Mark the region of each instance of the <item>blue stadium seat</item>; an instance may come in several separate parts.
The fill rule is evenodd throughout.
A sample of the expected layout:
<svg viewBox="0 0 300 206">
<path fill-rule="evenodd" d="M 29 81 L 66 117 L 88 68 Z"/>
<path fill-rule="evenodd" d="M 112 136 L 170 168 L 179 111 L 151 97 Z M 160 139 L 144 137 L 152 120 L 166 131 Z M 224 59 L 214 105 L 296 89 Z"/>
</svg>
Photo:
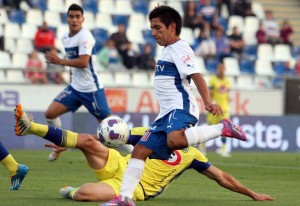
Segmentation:
<svg viewBox="0 0 300 206">
<path fill-rule="evenodd" d="M 25 12 L 22 10 L 12 10 L 9 14 L 9 19 L 12 23 L 16 23 L 21 24 L 25 23 Z"/>
<path fill-rule="evenodd" d="M 146 30 L 144 30 L 142 31 L 143 35 L 144 38 L 146 43 L 153 44 L 157 43 L 156 42 L 156 41 L 153 36 L 152 34 L 152 30 L 148 29 Z"/>
<path fill-rule="evenodd" d="M 132 2 L 132 7 L 135 12 L 141 13 L 145 15 L 147 15 L 149 10 L 147 0 L 136 0 Z"/>
<path fill-rule="evenodd" d="M 106 29 L 100 28 L 96 28 L 91 31 L 96 41 L 95 46 L 93 50 L 93 53 L 98 53 L 101 49 L 106 43 L 109 37 L 108 32 Z"/>
<path fill-rule="evenodd" d="M 300 46 L 294 46 L 292 49 L 292 54 L 293 58 L 297 59 L 299 57 L 300 53 Z"/>
<path fill-rule="evenodd" d="M 127 29 L 128 25 L 128 18 L 130 18 L 126 15 L 112 15 L 112 20 L 114 25 L 116 26 L 120 24 L 124 24 L 126 27 Z"/>
<path fill-rule="evenodd" d="M 47 6 L 47 1 L 43 0 L 31 0 L 31 2 L 35 8 L 38 8 L 39 10 L 46 11 L 48 9 Z"/>
<path fill-rule="evenodd" d="M 257 53 L 257 45 L 247 45 L 245 46 L 243 51 L 245 55 L 250 56 L 254 56 L 256 59 Z"/>
<path fill-rule="evenodd" d="M 220 62 L 216 59 L 207 59 L 206 62 L 206 68 L 209 73 L 216 73 L 218 64 Z"/>
<path fill-rule="evenodd" d="M 60 13 L 61 18 L 61 22 L 64 24 L 67 24 L 67 13 Z"/>
<path fill-rule="evenodd" d="M 228 20 L 219 16 L 218 19 L 219 24 L 221 24 L 225 32 L 226 30 L 227 32 L 228 26 Z"/>
<path fill-rule="evenodd" d="M 254 64 L 253 61 L 249 60 L 242 59 L 240 62 L 240 70 L 242 73 L 249 74 L 255 74 Z"/>
<path fill-rule="evenodd" d="M 95 14 L 99 11 L 98 8 L 98 0 L 82 0 L 82 5 L 84 10 L 87 11 L 93 12 Z"/>
</svg>

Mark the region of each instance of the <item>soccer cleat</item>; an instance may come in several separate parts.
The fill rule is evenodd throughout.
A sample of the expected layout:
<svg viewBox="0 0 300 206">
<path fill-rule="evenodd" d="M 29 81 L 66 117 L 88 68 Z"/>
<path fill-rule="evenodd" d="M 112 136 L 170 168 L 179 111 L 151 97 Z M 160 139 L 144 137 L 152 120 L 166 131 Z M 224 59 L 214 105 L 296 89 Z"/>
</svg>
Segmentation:
<svg viewBox="0 0 300 206">
<path fill-rule="evenodd" d="M 29 168 L 27 166 L 20 164 L 19 163 L 17 173 L 13 176 L 11 176 L 11 188 L 9 189 L 14 190 L 18 190 L 20 187 L 25 177 L 28 172 Z"/>
<path fill-rule="evenodd" d="M 60 189 L 60 195 L 64 198 L 68 199 L 72 199 L 70 195 L 70 192 L 74 190 L 75 189 L 77 189 L 70 186 L 66 186 Z"/>
<path fill-rule="evenodd" d="M 223 125 L 222 133 L 221 136 L 224 136 L 234 138 L 240 140 L 245 141 L 247 140 L 246 133 L 239 125 L 233 124 L 231 120 L 227 119 L 223 119 L 220 123 L 224 124 Z"/>
<path fill-rule="evenodd" d="M 32 117 L 31 117 L 26 113 L 24 111 L 21 104 L 17 104 L 15 108 L 15 112 L 14 114 L 16 121 L 15 130 L 15 134 L 19 136 L 23 136 L 29 133 L 27 133 L 31 125 L 32 120 L 33 121 Z"/>
<path fill-rule="evenodd" d="M 125 196 L 120 195 L 118 196 L 117 196 L 113 199 L 105 203 L 98 205 L 101 206 L 135 206 L 135 205 L 134 201 L 130 198 Z"/>
</svg>

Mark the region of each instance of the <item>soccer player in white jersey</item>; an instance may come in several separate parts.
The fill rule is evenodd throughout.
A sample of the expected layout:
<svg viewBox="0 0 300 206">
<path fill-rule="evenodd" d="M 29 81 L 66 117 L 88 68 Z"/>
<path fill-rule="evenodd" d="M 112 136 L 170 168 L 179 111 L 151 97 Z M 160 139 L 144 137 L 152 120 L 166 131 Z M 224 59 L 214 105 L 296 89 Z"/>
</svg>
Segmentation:
<svg viewBox="0 0 300 206">
<path fill-rule="evenodd" d="M 15 116 L 16 120 L 15 131 L 16 135 L 21 136 L 32 134 L 53 142 L 55 144 L 47 144 L 47 146 L 55 148 L 59 150 L 63 147 L 67 147 L 76 148 L 82 151 L 85 156 L 89 166 L 95 174 L 99 182 L 93 183 L 87 183 L 78 188 L 74 188 L 69 186 L 61 189 L 60 192 L 63 197 L 77 201 L 105 201 L 110 200 L 114 197 L 119 194 L 123 175 L 130 156 L 121 156 L 119 152 L 106 147 L 94 138 L 94 135 L 84 134 L 80 134 L 58 128 L 37 123 L 30 118 L 23 109 L 21 104 L 18 104 L 15 109 Z M 222 171 L 209 163 L 206 157 L 201 154 L 195 147 L 189 147 L 182 150 L 174 150 L 168 160 L 147 159 L 144 172 L 139 185 L 136 187 L 133 199 L 140 201 L 147 200 L 155 197 L 159 195 L 167 189 L 169 185 L 187 169 L 193 169 L 202 174 L 215 181 L 221 186 L 229 190 L 248 196 L 254 200 L 259 201 L 266 201 L 273 200 L 269 195 L 257 193 L 244 186 L 228 173 Z M 131 129 L 127 144 L 135 145 L 143 135 L 147 128 L 140 127 Z M 224 124 L 222 129 L 227 129 Z M 217 138 L 221 132 L 214 137 Z"/>
<path fill-rule="evenodd" d="M 96 72 L 98 68 L 95 68 L 95 59 L 93 51 L 93 48 L 95 44 L 95 40 L 90 31 L 82 26 L 84 19 L 82 7 L 76 4 L 72 4 L 68 9 L 67 16 L 67 20 L 69 27 L 69 31 L 63 35 L 62 40 L 66 53 L 67 59 L 60 59 L 57 55 L 49 53 L 46 54 L 47 62 L 58 65 L 69 66 L 71 69 L 72 74 L 71 78 L 71 82 L 53 101 L 45 112 L 45 116 L 49 125 L 57 127 L 61 127 L 61 121 L 59 116 L 70 111 L 75 112 L 83 104 L 94 117 L 100 122 L 105 118 L 112 114 L 108 105 L 103 86 Z M 49 155 L 49 161 L 54 160 L 59 156 L 55 151 Z"/>
<path fill-rule="evenodd" d="M 225 123 L 221 123 L 205 129 L 198 127 L 191 127 L 197 123 L 199 116 L 199 110 L 195 98 L 192 94 L 191 90 L 190 81 L 193 80 L 203 100 L 206 110 L 216 115 L 222 115 L 222 111 L 219 105 L 212 104 L 209 94 L 209 90 L 205 81 L 199 71 L 199 67 L 196 63 L 194 53 L 186 41 L 180 39 L 180 34 L 182 26 L 182 20 L 180 14 L 174 9 L 168 6 L 159 6 L 150 11 L 149 18 L 153 36 L 159 45 L 164 47 L 157 63 L 156 68 L 154 82 L 154 90 L 160 106 L 160 111 L 154 123 L 152 123 L 149 129 L 135 146 L 130 160 L 125 171 L 119 196 L 108 202 L 103 204 L 103 206 L 116 205 L 135 205 L 132 199 L 135 189 L 139 183 L 143 173 L 147 157 L 158 159 L 167 160 L 174 150 L 187 148 L 188 146 L 197 145 L 205 140 L 210 139 L 222 130 L 228 135 L 235 136 L 233 133 L 241 140 L 246 140 L 246 134 L 235 125 L 234 126 L 230 120 Z M 224 124 L 226 129 L 221 130 Z"/>
</svg>

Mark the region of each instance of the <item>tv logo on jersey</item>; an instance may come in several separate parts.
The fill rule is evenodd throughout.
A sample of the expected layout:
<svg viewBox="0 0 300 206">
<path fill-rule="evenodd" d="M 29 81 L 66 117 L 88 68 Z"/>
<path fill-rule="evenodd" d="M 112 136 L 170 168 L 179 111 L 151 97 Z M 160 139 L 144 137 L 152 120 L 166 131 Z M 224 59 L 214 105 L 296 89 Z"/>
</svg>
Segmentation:
<svg viewBox="0 0 300 206">
<path fill-rule="evenodd" d="M 161 160 L 166 164 L 171 166 L 175 166 L 180 164 L 182 159 L 182 158 L 179 152 L 175 150 L 170 156 L 168 160 Z"/>
</svg>

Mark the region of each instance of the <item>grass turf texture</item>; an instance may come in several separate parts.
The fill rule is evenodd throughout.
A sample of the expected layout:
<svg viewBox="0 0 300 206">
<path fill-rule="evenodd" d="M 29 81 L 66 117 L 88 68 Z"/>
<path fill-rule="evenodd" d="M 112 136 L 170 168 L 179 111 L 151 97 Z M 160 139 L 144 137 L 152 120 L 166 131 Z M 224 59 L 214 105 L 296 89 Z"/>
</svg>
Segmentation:
<svg viewBox="0 0 300 206">
<path fill-rule="evenodd" d="M 184 205 L 227 206 L 267 205 L 278 206 L 293 206 L 300 205 L 299 195 L 300 193 L 300 153 L 261 153 L 233 152 L 231 158 L 223 158 L 214 153 L 208 153 L 208 158 L 214 165 L 231 174 L 243 184 L 252 189 L 260 193 L 265 193 L 277 198 L 273 202 L 256 202 L 245 196 L 226 190 L 204 176 L 193 171 L 187 171 L 178 179 L 161 195 L 154 199 L 143 202 L 137 202 L 137 205 L 146 206 L 180 206 Z M 98 205 L 98 203 L 76 202 L 60 198 L 59 189 L 65 185 L 78 186 L 86 182 L 95 182 L 94 174 L 89 170 L 84 157 L 79 151 L 69 150 L 62 155 L 59 160 L 51 163 L 46 159 L 50 151 L 18 151 L 12 150 L 11 153 L 19 163 L 29 166 L 30 170 L 19 191 L 10 191 L 10 182 L 7 176 L 7 172 L 1 165 L 0 174 L 0 205 L 6 206 L 35 205 L 52 206 L 62 205 L 66 206 L 71 205 Z"/>
</svg>

